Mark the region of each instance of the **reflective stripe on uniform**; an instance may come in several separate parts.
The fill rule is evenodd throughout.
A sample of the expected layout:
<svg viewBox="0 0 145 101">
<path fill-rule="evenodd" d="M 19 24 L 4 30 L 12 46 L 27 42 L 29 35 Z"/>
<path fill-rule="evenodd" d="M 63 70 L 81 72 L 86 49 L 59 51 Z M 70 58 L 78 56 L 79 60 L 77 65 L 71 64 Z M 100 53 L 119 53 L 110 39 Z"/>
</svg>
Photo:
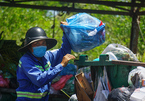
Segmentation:
<svg viewBox="0 0 145 101">
<path fill-rule="evenodd" d="M 49 61 L 45 66 L 45 70 L 47 71 L 50 67 L 51 63 Z M 42 71 L 44 71 L 43 67 L 38 65 L 34 65 Z"/>
<path fill-rule="evenodd" d="M 43 67 L 38 65 L 34 65 L 42 71 L 44 71 Z"/>
<path fill-rule="evenodd" d="M 46 71 L 50 68 L 51 64 L 50 62 L 47 62 L 46 66 L 45 64 L 45 69 Z"/>
<path fill-rule="evenodd" d="M 41 93 L 35 93 L 27 92 L 17 91 L 17 97 L 23 97 L 30 98 L 41 99 L 41 98 L 46 96 L 47 94 L 47 92 Z"/>
<path fill-rule="evenodd" d="M 22 62 L 19 60 L 19 62 L 18 66 L 21 67 Z"/>
</svg>

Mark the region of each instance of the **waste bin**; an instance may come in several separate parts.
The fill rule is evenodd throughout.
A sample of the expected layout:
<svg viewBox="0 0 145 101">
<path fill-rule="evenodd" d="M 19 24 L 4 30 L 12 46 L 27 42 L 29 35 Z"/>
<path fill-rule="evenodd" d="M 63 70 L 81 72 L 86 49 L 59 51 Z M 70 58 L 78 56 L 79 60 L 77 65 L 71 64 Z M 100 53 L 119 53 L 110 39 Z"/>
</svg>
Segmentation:
<svg viewBox="0 0 145 101">
<path fill-rule="evenodd" d="M 109 55 L 105 54 L 101 54 L 98 60 L 96 61 L 91 61 L 87 60 L 88 58 L 88 56 L 86 55 L 81 55 L 79 58 L 79 60 L 75 60 L 74 62 L 76 66 L 77 65 L 78 68 L 82 68 L 88 66 L 90 66 L 91 70 L 91 77 L 93 81 L 94 83 L 94 81 L 98 81 L 98 77 L 102 75 L 103 75 L 103 70 L 105 65 L 107 71 L 108 77 L 110 81 L 112 88 L 112 89 L 114 88 L 123 87 L 121 86 L 127 87 L 128 85 L 128 75 L 131 70 L 135 68 L 139 65 L 141 66 L 145 66 L 145 64 L 143 63 L 131 61 L 127 61 L 115 60 L 109 60 Z M 97 83 L 93 85 L 99 84 Z M 94 86 L 94 90 L 96 90 L 95 88 Z"/>
<path fill-rule="evenodd" d="M 136 66 L 132 66 L 122 65 L 115 65 L 111 67 L 110 66 L 106 66 L 107 68 L 106 67 L 107 71 L 108 77 L 110 81 L 112 87 L 115 88 L 122 87 L 122 86 L 126 87 L 129 86 L 128 83 L 128 75 L 131 70 L 135 68 L 136 68 Z"/>
</svg>

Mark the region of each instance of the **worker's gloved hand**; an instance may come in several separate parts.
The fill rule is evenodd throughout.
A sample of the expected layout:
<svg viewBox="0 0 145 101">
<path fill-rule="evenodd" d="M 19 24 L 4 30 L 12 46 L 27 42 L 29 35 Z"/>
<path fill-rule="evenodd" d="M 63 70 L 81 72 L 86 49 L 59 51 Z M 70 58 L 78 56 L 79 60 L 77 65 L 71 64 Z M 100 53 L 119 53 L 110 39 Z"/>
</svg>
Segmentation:
<svg viewBox="0 0 145 101">
<path fill-rule="evenodd" d="M 59 22 L 64 25 L 68 25 L 68 23 L 64 21 Z"/>
<path fill-rule="evenodd" d="M 75 56 L 74 56 L 70 54 L 66 54 L 63 58 L 61 64 L 63 67 L 66 67 L 69 61 L 69 60 L 74 59 L 75 59 Z"/>
<path fill-rule="evenodd" d="M 68 23 L 63 21 L 59 22 L 64 25 L 68 25 Z M 63 28 L 60 26 L 60 27 L 64 33 L 64 31 Z"/>
</svg>

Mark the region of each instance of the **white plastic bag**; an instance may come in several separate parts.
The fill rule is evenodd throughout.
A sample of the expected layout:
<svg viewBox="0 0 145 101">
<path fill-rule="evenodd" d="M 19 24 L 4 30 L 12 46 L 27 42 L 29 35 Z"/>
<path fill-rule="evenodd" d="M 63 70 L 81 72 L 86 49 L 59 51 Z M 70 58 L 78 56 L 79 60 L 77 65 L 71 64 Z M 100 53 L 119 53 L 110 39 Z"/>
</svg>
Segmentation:
<svg viewBox="0 0 145 101">
<path fill-rule="evenodd" d="M 99 78 L 98 86 L 96 91 L 95 96 L 93 100 L 94 101 L 107 101 L 106 98 L 103 93 L 104 92 L 103 87 L 103 86 L 100 79 Z M 103 92 L 102 93 L 102 91 L 103 91 Z"/>
<path fill-rule="evenodd" d="M 144 79 L 145 79 L 145 68 L 141 66 L 138 66 L 138 67 L 134 69 L 129 73 L 128 78 L 128 84 L 132 86 L 135 86 L 137 88 L 141 86 L 141 80 Z M 137 75 L 139 77 L 133 77 Z M 131 81 L 134 81 L 134 85 L 133 82 Z M 133 79 L 134 79 L 135 80 L 133 80 Z"/>
<path fill-rule="evenodd" d="M 69 99 L 68 101 L 78 101 L 76 94 L 73 94 Z"/>
<path fill-rule="evenodd" d="M 131 50 L 126 47 L 119 44 L 109 44 L 102 53 L 103 54 L 109 54 L 109 59 L 112 60 L 118 60 L 133 61 L 138 61 L 137 57 L 135 55 Z"/>
<path fill-rule="evenodd" d="M 130 101 L 145 101 L 145 87 L 141 87 L 143 88 L 139 88 L 135 89 L 135 90 L 132 94 L 130 98 Z"/>
<path fill-rule="evenodd" d="M 103 72 L 103 77 L 101 77 L 97 80 L 100 80 L 98 82 L 98 86 L 96 91 L 95 96 L 93 100 L 94 101 L 107 101 L 108 96 L 110 91 L 111 91 L 111 87 L 109 81 L 106 70 L 105 66 Z"/>
</svg>

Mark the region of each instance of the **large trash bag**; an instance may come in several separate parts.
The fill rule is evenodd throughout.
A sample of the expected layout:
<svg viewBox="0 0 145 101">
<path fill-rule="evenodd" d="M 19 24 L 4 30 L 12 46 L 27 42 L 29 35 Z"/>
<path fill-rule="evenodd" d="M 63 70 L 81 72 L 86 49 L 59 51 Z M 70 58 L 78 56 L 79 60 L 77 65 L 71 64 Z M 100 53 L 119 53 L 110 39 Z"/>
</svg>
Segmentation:
<svg viewBox="0 0 145 101">
<path fill-rule="evenodd" d="M 130 97 L 133 92 L 135 89 L 136 88 L 128 87 L 121 87 L 119 88 L 114 89 L 109 93 L 108 97 L 108 101 L 130 101 Z"/>
<path fill-rule="evenodd" d="M 80 52 L 89 50 L 95 48 L 97 46 L 99 46 L 105 42 L 105 24 L 100 20 L 86 13 L 79 13 L 77 14 L 72 16 L 66 19 L 66 20 L 68 24 L 69 25 L 65 25 L 61 24 L 61 26 L 64 30 L 65 34 L 71 45 L 73 51 L 76 52 Z"/>
<path fill-rule="evenodd" d="M 126 47 L 122 45 L 113 43 L 114 44 L 109 44 L 101 54 L 108 54 L 109 55 L 109 59 L 112 60 L 117 60 L 132 61 L 138 61 L 137 57 L 136 56 L 131 50 Z"/>
</svg>

